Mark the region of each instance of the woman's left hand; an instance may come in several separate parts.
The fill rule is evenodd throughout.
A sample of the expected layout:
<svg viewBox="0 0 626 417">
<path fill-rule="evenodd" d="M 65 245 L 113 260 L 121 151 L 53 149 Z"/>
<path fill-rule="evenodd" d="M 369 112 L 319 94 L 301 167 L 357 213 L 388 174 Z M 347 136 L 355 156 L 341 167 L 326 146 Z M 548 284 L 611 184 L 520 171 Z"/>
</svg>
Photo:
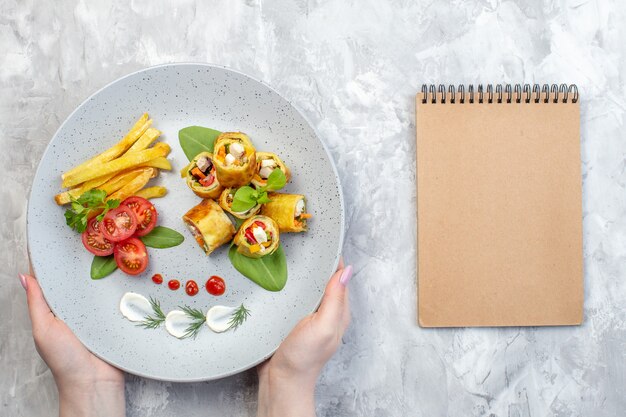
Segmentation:
<svg viewBox="0 0 626 417">
<path fill-rule="evenodd" d="M 54 316 L 44 298 L 40 287 L 36 279 L 30 276 L 20 274 L 20 281 L 26 291 L 34 341 L 40 355 L 51 370 L 58 388 L 60 413 L 61 417 L 84 415 L 117 417 L 125 415 L 124 376 L 123 372 L 99 359 L 84 347 L 63 321 Z"/>
</svg>

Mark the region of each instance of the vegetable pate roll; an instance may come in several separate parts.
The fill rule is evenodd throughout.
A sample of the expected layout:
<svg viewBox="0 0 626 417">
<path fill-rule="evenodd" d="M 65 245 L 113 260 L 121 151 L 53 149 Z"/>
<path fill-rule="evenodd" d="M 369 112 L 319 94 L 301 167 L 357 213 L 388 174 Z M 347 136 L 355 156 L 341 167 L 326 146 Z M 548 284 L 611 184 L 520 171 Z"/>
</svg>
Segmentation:
<svg viewBox="0 0 626 417">
<path fill-rule="evenodd" d="M 255 215 L 244 222 L 240 227 L 233 241 L 237 247 L 237 251 L 245 256 L 253 258 L 259 258 L 273 253 L 279 247 L 279 231 L 278 226 L 275 221 L 270 218 L 265 216 Z"/>
<path fill-rule="evenodd" d="M 253 177 L 256 171 L 256 156 L 255 149 L 247 135 L 240 132 L 224 132 L 216 139 L 214 147 L 214 162 L 217 174 L 217 178 L 223 187 L 237 187 L 249 184 Z"/>
<path fill-rule="evenodd" d="M 186 182 L 190 189 L 197 195 L 203 198 L 208 198 L 217 199 L 220 195 L 223 189 L 216 176 L 216 170 L 213 161 L 213 154 L 206 152 L 200 152 L 181 172 L 181 176 L 186 177 Z"/>
<path fill-rule="evenodd" d="M 270 202 L 263 205 L 261 212 L 262 214 L 271 218 L 278 224 L 280 232 L 302 232 L 307 230 L 307 220 L 312 216 L 306 210 L 306 200 L 304 195 L 295 194 L 269 193 Z"/>
<path fill-rule="evenodd" d="M 219 199 L 219 204 L 223 209 L 239 219 L 246 219 L 258 213 L 261 209 L 261 204 L 256 205 L 250 209 L 244 212 L 237 212 L 233 211 L 231 207 L 233 203 L 233 199 L 235 194 L 237 190 L 236 188 L 228 188 L 223 190 Z"/>
<path fill-rule="evenodd" d="M 276 154 L 268 152 L 257 152 L 256 157 L 257 165 L 255 174 L 251 182 L 258 188 L 267 185 L 267 179 L 273 170 L 277 168 L 281 170 L 285 175 L 287 182 L 290 178 L 290 170 Z"/>
<path fill-rule="evenodd" d="M 210 199 L 204 199 L 201 203 L 191 209 L 183 216 L 183 220 L 200 246 L 205 252 L 208 255 L 220 246 L 230 241 L 235 233 L 235 229 L 231 221 L 221 208 L 218 203 Z"/>
</svg>

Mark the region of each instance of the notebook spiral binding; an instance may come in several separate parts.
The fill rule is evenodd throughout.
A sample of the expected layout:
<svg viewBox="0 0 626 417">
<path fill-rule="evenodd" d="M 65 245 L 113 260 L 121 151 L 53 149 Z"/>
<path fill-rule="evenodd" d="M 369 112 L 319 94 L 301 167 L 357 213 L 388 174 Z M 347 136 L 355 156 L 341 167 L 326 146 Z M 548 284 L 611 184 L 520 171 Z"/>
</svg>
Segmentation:
<svg viewBox="0 0 626 417">
<path fill-rule="evenodd" d="M 536 84 L 531 85 L 529 84 L 516 84 L 496 85 L 494 90 L 493 84 L 488 84 L 485 89 L 481 83 L 474 92 L 474 85 L 470 84 L 467 88 L 467 95 L 463 84 L 455 88 L 454 84 L 447 87 L 443 84 L 439 84 L 438 87 L 434 84 L 423 84 L 421 90 L 423 95 L 422 100 L 424 104 L 429 101 L 433 104 L 439 103 L 444 104 L 448 102 L 453 104 L 457 102 L 463 104 L 466 100 L 466 94 L 468 103 L 474 103 L 475 99 L 480 103 L 504 103 L 520 102 L 529 103 L 532 101 L 538 103 L 543 100 L 543 103 L 557 103 L 561 101 L 564 103 L 576 103 L 579 98 L 578 87 L 574 84 L 569 85 L 565 84 L 543 84 L 543 86 Z"/>
</svg>

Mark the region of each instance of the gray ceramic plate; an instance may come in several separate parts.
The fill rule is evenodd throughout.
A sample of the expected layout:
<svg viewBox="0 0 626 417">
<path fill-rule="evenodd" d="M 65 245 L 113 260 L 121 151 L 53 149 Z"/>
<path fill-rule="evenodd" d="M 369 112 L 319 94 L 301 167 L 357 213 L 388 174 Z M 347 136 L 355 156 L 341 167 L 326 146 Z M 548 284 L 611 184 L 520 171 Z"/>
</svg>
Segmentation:
<svg viewBox="0 0 626 417">
<path fill-rule="evenodd" d="M 174 381 L 194 381 L 216 379 L 248 369 L 269 357 L 298 321 L 317 307 L 328 279 L 337 266 L 343 238 L 343 206 L 340 185 L 331 157 L 305 118 L 285 99 L 264 83 L 226 68 L 201 64 L 173 64 L 149 68 L 126 76 L 106 86 L 83 102 L 59 128 L 46 150 L 35 175 L 28 208 L 28 242 L 32 265 L 51 308 L 92 352 L 106 361 L 130 373 L 156 379 Z M 183 225 L 181 216 L 200 201 L 187 187 L 177 172 L 188 162 L 178 143 L 178 130 L 188 125 L 201 125 L 224 131 L 240 130 L 248 134 L 258 149 L 276 152 L 292 170 L 292 180 L 284 190 L 307 195 L 308 209 L 313 215 L 307 234 L 285 234 L 281 236 L 288 262 L 289 278 L 284 290 L 277 293 L 268 292 L 238 273 L 229 263 L 226 246 L 206 257 Z M 138 277 L 127 276 L 118 271 L 103 280 L 90 280 L 91 255 L 83 248 L 80 235 L 65 226 L 64 211 L 52 198 L 59 191 L 61 173 L 111 146 L 124 135 L 143 112 L 148 112 L 172 149 L 170 156 L 174 169 L 169 173 L 164 172 L 152 183 L 166 186 L 170 192 L 164 198 L 153 200 L 160 214 L 159 223 L 185 234 L 185 242 L 175 249 L 149 249 L 150 261 L 148 269 Z M 118 309 L 119 300 L 127 290 L 158 298 L 166 312 L 183 303 L 204 311 L 215 305 L 237 306 L 242 302 L 253 312 L 249 320 L 236 331 L 217 334 L 205 327 L 196 339 L 177 340 L 163 329 L 145 330 L 124 319 Z M 183 290 L 175 292 L 153 283 L 149 277 L 160 272 L 166 279 L 195 279 L 201 286 L 211 274 L 225 277 L 227 292 L 221 297 L 210 296 L 203 288 L 196 297 L 188 297 Z"/>
</svg>

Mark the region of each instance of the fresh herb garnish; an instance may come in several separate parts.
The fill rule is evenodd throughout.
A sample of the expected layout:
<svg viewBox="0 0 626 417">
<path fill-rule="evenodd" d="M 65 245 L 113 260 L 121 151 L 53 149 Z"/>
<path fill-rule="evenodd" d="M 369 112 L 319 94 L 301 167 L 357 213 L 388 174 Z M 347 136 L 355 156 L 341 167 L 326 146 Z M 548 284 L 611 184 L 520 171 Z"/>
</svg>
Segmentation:
<svg viewBox="0 0 626 417">
<path fill-rule="evenodd" d="M 255 189 L 249 186 L 240 187 L 236 192 L 233 198 L 233 202 L 230 208 L 235 212 L 245 212 L 259 204 L 267 203 L 271 201 L 268 196 L 268 191 L 276 191 L 282 189 L 286 183 L 286 177 L 283 171 L 277 168 L 273 170 L 267 180 L 267 184 L 265 186 Z"/>
<path fill-rule="evenodd" d="M 109 275 L 117 269 L 117 264 L 115 260 L 113 254 L 108 256 L 94 256 L 91 267 L 90 273 L 91 279 L 95 280 L 103 278 Z"/>
<path fill-rule="evenodd" d="M 150 297 L 150 303 L 153 310 L 153 315 L 149 315 L 145 317 L 144 321 L 142 321 L 139 325 L 147 329 L 157 329 L 160 325 L 164 323 L 166 317 L 161 308 L 160 303 L 155 298 Z"/>
<path fill-rule="evenodd" d="M 190 161 L 197 155 L 202 152 L 208 152 L 212 153 L 214 148 L 214 143 L 216 139 L 221 133 L 220 131 L 199 126 L 190 126 L 179 130 L 179 141 L 184 153 Z"/>
<path fill-rule="evenodd" d="M 162 226 L 156 226 L 153 230 L 146 235 L 141 237 L 140 238 L 146 246 L 156 248 L 167 248 L 174 247 L 181 244 L 184 240 L 184 236 L 175 230 Z"/>
<path fill-rule="evenodd" d="M 94 189 L 85 192 L 76 199 L 71 196 L 71 209 L 66 209 L 65 214 L 66 222 L 68 226 L 80 233 L 85 231 L 89 220 L 94 214 L 98 213 L 97 220 L 101 221 L 106 213 L 111 209 L 117 208 L 120 204 L 120 200 L 106 200 L 107 193 L 103 190 Z"/>
<path fill-rule="evenodd" d="M 234 268 L 242 274 L 266 290 L 275 292 L 280 291 L 285 287 L 288 274 L 288 270 L 286 258 L 282 245 L 279 245 L 275 252 L 264 256 L 260 258 L 251 258 L 238 252 L 236 245 L 232 245 L 228 253 L 229 258 Z"/>
<path fill-rule="evenodd" d="M 242 303 L 239 308 L 233 312 L 230 320 L 228 329 L 236 330 L 239 326 L 245 322 L 250 315 L 250 310 L 246 309 Z"/>
<path fill-rule="evenodd" d="M 184 338 L 192 337 L 195 339 L 197 335 L 206 321 L 206 317 L 201 310 L 192 308 L 188 306 L 179 307 L 192 321 L 189 325 L 185 331 L 185 334 L 181 337 Z"/>
</svg>

